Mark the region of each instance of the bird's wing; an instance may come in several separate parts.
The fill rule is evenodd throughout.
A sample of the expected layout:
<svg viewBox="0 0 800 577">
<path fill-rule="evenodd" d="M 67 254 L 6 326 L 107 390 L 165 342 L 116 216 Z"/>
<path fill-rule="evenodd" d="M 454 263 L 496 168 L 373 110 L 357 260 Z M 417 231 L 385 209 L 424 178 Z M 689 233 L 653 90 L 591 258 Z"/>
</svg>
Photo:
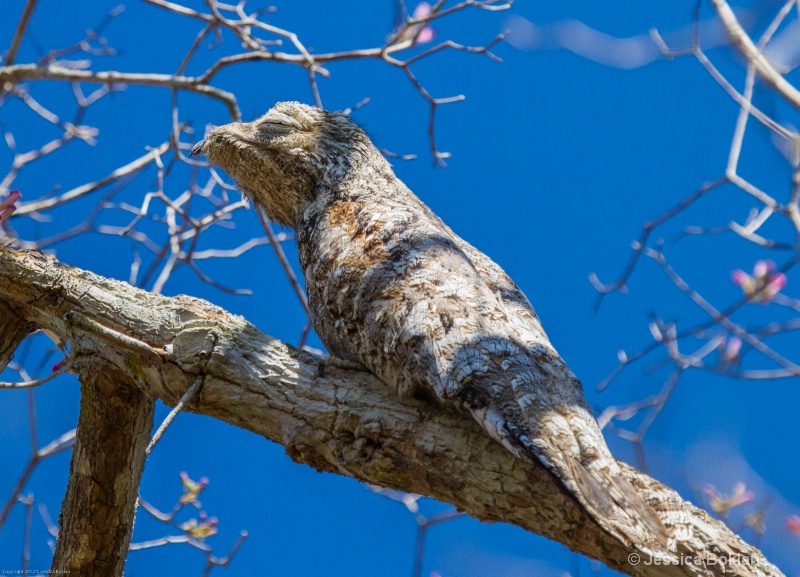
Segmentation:
<svg viewBox="0 0 800 577">
<path fill-rule="evenodd" d="M 655 511 L 620 474 L 618 464 L 610 452 L 584 397 L 581 383 L 553 348 L 530 302 L 502 268 L 488 257 L 458 237 L 448 229 L 458 250 L 446 262 L 449 275 L 462 277 L 464 300 L 449 299 L 438 303 L 439 312 L 449 305 L 455 309 L 448 314 L 460 315 L 465 326 L 471 328 L 473 334 L 458 334 L 459 348 L 447 350 L 444 357 L 452 359 L 452 366 L 444 371 L 450 381 L 439 390 L 458 390 L 473 416 L 499 441 L 516 454 L 540 461 L 562 482 L 592 516 L 610 532 L 628 543 L 649 543 L 656 551 L 667 544 L 666 530 Z"/>
<path fill-rule="evenodd" d="M 542 462 L 599 524 L 626 543 L 656 542 L 643 536 L 660 531 L 657 517 L 630 485 L 616 479 L 617 466 L 583 397 L 581 385 L 553 349 L 530 303 L 499 266 L 459 238 L 410 192 L 398 199 L 388 196 L 362 201 L 366 206 L 351 201 L 332 207 L 323 223 L 329 242 L 317 248 L 308 271 L 310 301 L 330 316 L 331 322 L 314 324 L 327 346 L 366 366 L 384 382 L 403 394 L 411 390 L 427 390 L 443 401 L 465 407 L 492 436 L 519 457 Z"/>
</svg>

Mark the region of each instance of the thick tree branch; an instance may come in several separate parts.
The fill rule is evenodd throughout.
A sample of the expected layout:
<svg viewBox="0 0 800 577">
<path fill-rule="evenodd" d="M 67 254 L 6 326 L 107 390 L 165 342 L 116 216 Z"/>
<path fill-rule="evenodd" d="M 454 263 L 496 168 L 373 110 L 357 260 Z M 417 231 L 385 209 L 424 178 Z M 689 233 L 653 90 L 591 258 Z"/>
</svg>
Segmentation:
<svg viewBox="0 0 800 577">
<path fill-rule="evenodd" d="M 369 374 L 330 369 L 320 378 L 318 360 L 262 333 L 246 321 L 204 301 L 184 296 L 170 298 L 153 294 L 60 263 L 39 253 L 0 250 L 0 300 L 12 304 L 26 320 L 48 329 L 72 343 L 79 371 L 98 370 L 98 361 L 132 380 L 150 396 L 173 406 L 201 373 L 205 381 L 188 410 L 212 416 L 281 443 L 295 461 L 378 485 L 426 495 L 452 504 L 480 520 L 509 522 L 554 540 L 630 575 L 665 576 L 714 575 L 777 576 L 782 573 L 726 527 L 648 476 L 623 465 L 623 474 L 658 511 L 670 511 L 661 518 L 668 529 L 683 527 L 675 553 L 661 557 L 671 565 L 648 565 L 648 554 L 610 538 L 540 465 L 518 460 L 491 439 L 468 417 L 424 401 L 400 399 Z M 630 553 L 641 553 L 640 564 L 629 563 Z M 705 560 L 705 564 L 685 560 L 689 557 Z M 731 566 L 727 559 L 750 565 Z"/>
<path fill-rule="evenodd" d="M 12 307 L 4 301 L 0 300 L 0 373 L 4 370 L 12 358 L 15 351 L 24 338 L 35 329 L 35 325 L 18 316 Z"/>
<path fill-rule="evenodd" d="M 113 368 L 94 365 L 85 369 L 81 376 L 81 406 L 67 490 L 60 514 L 58 539 L 51 569 L 55 573 L 70 573 L 86 577 L 121 577 L 130 543 L 141 475 L 144 467 L 145 451 L 153 424 L 154 403 L 121 372 Z"/>
</svg>

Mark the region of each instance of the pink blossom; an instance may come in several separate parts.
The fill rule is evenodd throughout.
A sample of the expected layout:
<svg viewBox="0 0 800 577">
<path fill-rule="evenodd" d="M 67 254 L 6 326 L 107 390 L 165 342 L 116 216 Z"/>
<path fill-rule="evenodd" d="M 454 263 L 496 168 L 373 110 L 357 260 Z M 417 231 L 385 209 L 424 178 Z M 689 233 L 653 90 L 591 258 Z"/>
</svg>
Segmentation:
<svg viewBox="0 0 800 577">
<path fill-rule="evenodd" d="M 792 515 L 787 518 L 786 525 L 788 531 L 794 535 L 800 537 L 800 516 Z"/>
<path fill-rule="evenodd" d="M 745 525 L 753 530 L 757 535 L 763 535 L 766 531 L 766 523 L 765 525 L 766 511 L 763 509 L 758 510 L 745 516 Z"/>
<path fill-rule="evenodd" d="M 784 273 L 778 273 L 778 274 L 769 279 L 761 295 L 762 299 L 766 302 L 771 300 L 788 285 L 788 281 Z"/>
<path fill-rule="evenodd" d="M 191 537 L 202 540 L 206 537 L 212 536 L 217 533 L 217 529 L 218 521 L 217 517 L 209 517 L 205 512 L 201 512 L 198 519 L 193 518 L 180 525 L 180 528 L 184 531 Z"/>
<path fill-rule="evenodd" d="M 72 366 L 68 362 L 70 357 L 65 357 L 51 367 L 51 372 L 54 373 L 61 371 L 64 371 L 71 374 L 77 374 Z"/>
<path fill-rule="evenodd" d="M 721 348 L 721 364 L 735 364 L 738 362 L 742 344 L 742 340 L 736 336 L 732 336 L 723 341 Z"/>
<path fill-rule="evenodd" d="M 731 281 L 740 287 L 746 296 L 756 302 L 764 304 L 772 302 L 777 295 L 788 286 L 788 279 L 784 273 L 776 272 L 775 263 L 771 260 L 758 260 L 753 267 L 753 276 L 739 269 L 731 271 Z"/>
<path fill-rule="evenodd" d="M 747 273 L 739 269 L 737 269 L 731 272 L 731 278 L 734 283 L 741 287 L 747 296 L 751 296 L 755 289 L 755 283 L 753 278 Z"/>
<path fill-rule="evenodd" d="M 427 26 L 421 30 L 416 39 L 416 44 L 423 44 L 428 43 L 434 40 L 436 36 L 436 31 L 431 26 Z M 412 19 L 416 20 L 425 18 L 431 15 L 432 9 L 431 5 L 427 2 L 420 2 L 416 7 L 412 15 Z"/>
<path fill-rule="evenodd" d="M 52 366 L 51 371 L 53 373 L 54 373 L 61 370 L 68 358 L 64 358 Z"/>
<path fill-rule="evenodd" d="M 776 267 L 774 261 L 770 260 L 760 260 L 755 263 L 753 270 L 754 276 L 758 279 L 765 279 L 772 275 Z"/>
<path fill-rule="evenodd" d="M 394 40 L 394 44 L 410 43 L 408 45 L 415 45 L 428 43 L 434 40 L 436 36 L 436 32 L 434 28 L 423 23 L 419 23 L 409 26 L 407 22 L 401 22 L 392 33 L 395 34 L 402 30 L 402 31 Z M 411 21 L 423 20 L 429 17 L 433 13 L 433 9 L 430 3 L 426 2 L 420 2 L 415 8 L 411 16 Z"/>
<path fill-rule="evenodd" d="M 180 503 L 183 505 L 191 504 L 198 508 L 202 505 L 198 499 L 199 494 L 206 488 L 209 483 L 209 479 L 204 476 L 197 482 L 191 479 L 185 471 L 184 471 L 179 474 L 183 487 L 184 492 L 180 498 Z"/>
<path fill-rule="evenodd" d="M 432 11 L 432 6 L 427 2 L 422 1 L 416 6 L 412 15 L 412 19 L 416 20 L 428 17 Z"/>
<path fill-rule="evenodd" d="M 0 202 L 0 223 L 1 223 L 10 217 L 16 210 L 16 203 L 22 196 L 19 190 L 10 190 L 8 197 L 1 201 Z"/>
<path fill-rule="evenodd" d="M 726 517 L 729 511 L 734 508 L 752 501 L 756 497 L 752 491 L 747 491 L 744 482 L 739 482 L 734 486 L 733 493 L 729 496 L 722 495 L 712 484 L 707 484 L 704 491 L 709 498 L 709 504 L 713 511 L 722 517 Z"/>
</svg>

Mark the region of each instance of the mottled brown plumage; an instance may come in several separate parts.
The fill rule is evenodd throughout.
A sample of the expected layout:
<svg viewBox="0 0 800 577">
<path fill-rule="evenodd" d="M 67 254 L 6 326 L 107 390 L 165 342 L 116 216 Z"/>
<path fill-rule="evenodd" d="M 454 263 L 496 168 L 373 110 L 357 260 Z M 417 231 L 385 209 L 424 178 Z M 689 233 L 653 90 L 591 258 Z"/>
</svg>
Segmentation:
<svg viewBox="0 0 800 577">
<path fill-rule="evenodd" d="M 244 193 L 274 221 L 295 228 L 314 327 L 331 355 L 361 364 L 403 396 L 420 389 L 471 413 L 490 435 L 520 458 L 537 460 L 550 470 L 601 526 L 624 542 L 658 550 L 668 541 L 658 516 L 622 476 L 584 399 L 581 384 L 550 343 L 530 302 L 497 264 L 456 235 L 394 175 L 392 169 L 360 127 L 343 113 L 329 112 L 292 102 L 283 102 L 252 123 L 235 123 L 212 129 L 191 153 L 206 153 L 210 162 L 227 170 Z"/>
</svg>

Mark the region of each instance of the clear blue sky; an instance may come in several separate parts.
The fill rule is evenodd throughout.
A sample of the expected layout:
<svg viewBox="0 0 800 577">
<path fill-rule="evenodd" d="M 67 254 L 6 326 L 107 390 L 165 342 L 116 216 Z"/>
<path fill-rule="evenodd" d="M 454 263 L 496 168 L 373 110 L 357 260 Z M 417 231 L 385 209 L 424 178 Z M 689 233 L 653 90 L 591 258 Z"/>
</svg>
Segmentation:
<svg viewBox="0 0 800 577">
<path fill-rule="evenodd" d="M 439 108 L 436 129 L 440 148 L 454 153 L 446 169 L 432 168 L 427 139 L 427 106 L 400 72 L 375 61 L 331 64 L 331 78 L 319 80 L 324 106 L 340 110 L 370 96 L 371 103 L 353 114 L 381 147 L 419 159 L 394 162 L 397 174 L 458 233 L 503 266 L 532 300 L 556 348 L 583 381 L 590 404 L 599 409 L 657 394 L 669 372 L 635 364 L 603 394 L 595 386 L 614 368 L 618 349 L 633 352 L 653 341 L 647 328 L 649 312 L 686 326 L 705 318 L 647 258 L 632 277 L 629 295 L 609 295 L 597 316 L 589 313 L 596 295 L 586 278 L 593 271 L 608 282 L 621 272 L 642 223 L 666 210 L 703 183 L 722 176 L 738 108 L 692 57 L 658 61 L 629 71 L 608 67 L 560 49 L 520 50 L 502 42 L 495 51 L 505 62 L 448 51 L 417 65 L 414 72 L 435 96 L 466 94 L 466 101 Z M 167 510 L 180 493 L 179 471 L 212 480 L 201 499 L 205 510 L 220 518 L 220 534 L 209 541 L 222 556 L 244 528 L 251 534 L 230 568 L 213 574 L 292 576 L 304 575 L 408 577 L 412 567 L 414 523 L 402 505 L 371 493 L 360 483 L 292 463 L 279 445 L 211 419 L 185 414 L 178 418 L 147 463 L 140 493 L 154 505 Z M 652 474 L 698 504 L 705 482 L 728 491 L 741 480 L 762 500 L 772 498 L 762 550 L 789 575 L 800 572 L 799 541 L 784 530 L 786 516 L 800 513 L 800 455 L 796 438 L 800 397 L 795 380 L 748 382 L 688 372 L 644 443 Z M 58 185 L 67 188 L 100 176 L 164 140 L 169 130 L 169 92 L 132 86 L 95 106 L 84 121 L 101 127 L 97 148 L 78 143 L 21 176 L 16 185 L 31 200 Z M 586 574 L 590 565 L 559 545 L 516 528 L 461 519 L 430 530 L 423 574 L 456 577 Z M 437 25 L 438 38 L 482 44 L 501 31 L 512 14 L 543 26 L 575 18 L 612 36 L 644 36 L 653 25 L 666 32 L 687 26 L 694 1 L 600 3 L 586 1 L 520 2 L 507 13 L 468 12 Z M 731 186 L 713 194 L 664 231 L 668 254 L 682 275 L 721 308 L 735 301 L 740 293 L 728 278 L 732 268 L 750 269 L 757 258 L 770 256 L 781 264 L 791 255 L 767 255 L 728 235 L 671 240 L 685 225 L 724 226 L 733 218 L 742 223 L 754 202 Z M 203 269 L 229 286 L 253 288 L 253 296 L 227 296 L 183 270 L 169 281 L 164 293 L 200 296 L 245 317 L 269 334 L 296 344 L 305 321 L 303 313 L 269 246 L 263 246 L 234 261 L 215 261 Z M 293 30 L 314 52 L 378 46 L 392 27 L 390 0 L 319 1 L 281 1 L 269 22 Z M 95 70 L 174 72 L 200 26 L 132 0 L 104 33 L 120 55 L 94 61 Z M 216 84 L 236 93 L 245 120 L 257 117 L 278 100 L 313 101 L 302 70 L 284 65 L 250 64 L 221 73 Z M 46 49 L 74 43 L 113 3 L 41 0 L 33 19 L 17 63 L 32 62 Z M 25 392 L 3 392 L 0 404 L 0 500 L 6 500 L 29 451 Z M 88 235 L 58 247 L 62 261 L 127 281 L 132 249 L 128 241 Z M 789 169 L 764 130 L 755 128 L 746 141 L 743 169 L 763 188 L 786 200 L 789 194 Z M 75 426 L 79 386 L 72 376 L 37 391 L 39 437 L 43 443 Z M 130 554 L 125 575 L 200 574 L 202 555 L 182 545 Z M 41 464 L 27 489 L 56 516 L 67 481 L 68 453 Z M 24 510 L 19 506 L 0 534 L 0 569 L 18 568 Z M 226 123 L 226 110 L 214 101 L 183 95 L 182 112 L 201 133 L 206 123 Z M 10 101 L 0 113 L 24 150 L 56 135 L 40 123 L 23 132 L 14 122 L 19 105 Z M 259 230 L 255 212 L 238 212 L 235 230 L 208 236 L 215 248 L 231 248 Z M 35 84 L 32 94 L 53 106 L 71 107 L 67 85 Z M 23 1 L 9 0 L 0 11 L 0 47 L 7 47 Z M 94 200 L 58 214 L 59 222 L 38 224 L 43 236 L 77 223 Z M 35 522 L 32 569 L 45 569 L 51 562 L 41 521 Z M 724 48 L 710 52 L 716 64 L 741 87 L 743 77 L 736 57 Z M 164 528 L 139 514 L 133 541 L 162 537 Z M 771 306 L 751 305 L 747 321 L 790 317 Z M 153 175 L 134 180 L 123 198 L 138 205 Z M 632 462 L 635 456 L 628 443 L 608 437 L 616 456 Z M 178 176 L 166 184 L 173 197 L 186 185 Z M 211 51 L 188 73 L 200 73 L 215 54 Z M 800 278 L 790 273 L 787 294 L 795 296 Z M 441 504 L 423 500 L 423 513 L 444 510 Z M 787 337 L 780 349 L 789 356 L 798 343 Z M 4 174 L 11 156 L 0 149 L 0 173 Z M 236 51 L 235 42 L 228 37 L 218 51 Z M 289 257 L 296 266 L 296 250 L 287 242 Z M 32 234 L 32 225 L 19 223 L 19 229 Z"/>
</svg>

